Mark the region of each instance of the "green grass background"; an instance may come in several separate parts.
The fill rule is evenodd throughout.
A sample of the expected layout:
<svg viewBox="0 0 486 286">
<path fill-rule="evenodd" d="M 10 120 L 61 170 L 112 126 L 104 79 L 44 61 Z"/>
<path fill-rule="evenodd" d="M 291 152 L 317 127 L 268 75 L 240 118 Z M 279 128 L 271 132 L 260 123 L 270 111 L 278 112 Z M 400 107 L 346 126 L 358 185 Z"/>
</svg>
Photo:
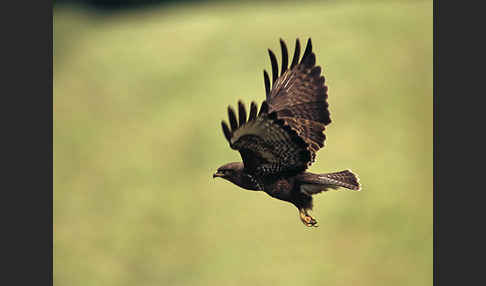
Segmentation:
<svg viewBox="0 0 486 286">
<path fill-rule="evenodd" d="M 298 3 L 226 3 L 163 6 L 145 10 L 107 15 L 71 7 L 55 7 L 54 12 L 54 176 L 54 284 L 70 286 L 153 285 L 432 285 L 433 222 L 432 206 L 433 192 L 432 169 L 432 1 L 329 1 Z M 291 205 L 271 198 L 262 192 L 246 192 L 224 180 L 213 180 L 211 175 L 217 167 L 227 162 L 240 160 L 239 154 L 229 148 L 220 128 L 220 119 L 225 119 L 227 105 L 235 105 L 237 100 L 261 102 L 264 98 L 263 69 L 271 69 L 266 48 L 274 49 L 280 62 L 279 37 L 287 41 L 292 53 L 297 36 L 304 43 L 311 36 L 318 64 L 322 66 L 329 88 L 329 103 L 333 122 L 327 129 L 327 141 L 310 170 L 317 173 L 351 169 L 360 175 L 363 192 L 335 191 L 314 196 L 314 213 L 320 228 L 306 228 L 299 220 L 297 210 Z"/>
</svg>

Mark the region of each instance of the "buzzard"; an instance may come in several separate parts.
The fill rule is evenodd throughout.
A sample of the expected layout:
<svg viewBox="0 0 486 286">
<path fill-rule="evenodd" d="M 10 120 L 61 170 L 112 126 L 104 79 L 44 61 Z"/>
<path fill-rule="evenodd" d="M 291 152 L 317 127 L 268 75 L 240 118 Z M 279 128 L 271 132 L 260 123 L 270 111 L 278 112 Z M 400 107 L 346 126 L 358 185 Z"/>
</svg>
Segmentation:
<svg viewBox="0 0 486 286">
<path fill-rule="evenodd" d="M 357 176 L 349 170 L 331 173 L 316 174 L 305 171 L 315 160 L 316 152 L 324 146 L 325 136 L 324 132 L 326 125 L 331 123 L 327 100 L 327 87 L 320 66 L 316 66 L 316 57 L 312 49 L 312 43 L 309 37 L 303 56 L 299 61 L 301 48 L 299 39 L 296 40 L 294 55 L 289 67 L 288 51 L 285 42 L 280 38 L 282 61 L 280 73 L 275 54 L 269 49 L 272 72 L 271 85 L 268 73 L 263 71 L 266 97 L 259 110 L 255 102 L 251 103 L 248 117 L 244 103 L 238 101 L 238 119 L 232 106 L 228 107 L 229 126 L 225 121 L 221 122 L 224 135 L 232 149 L 239 151 L 243 162 L 232 162 L 219 167 L 213 178 L 219 177 L 227 180 L 246 190 L 263 191 L 274 198 L 292 203 L 299 211 L 301 221 L 307 226 L 317 226 L 317 221 L 307 212 L 313 208 L 312 195 L 341 187 L 359 192 L 360 186 Z"/>
</svg>

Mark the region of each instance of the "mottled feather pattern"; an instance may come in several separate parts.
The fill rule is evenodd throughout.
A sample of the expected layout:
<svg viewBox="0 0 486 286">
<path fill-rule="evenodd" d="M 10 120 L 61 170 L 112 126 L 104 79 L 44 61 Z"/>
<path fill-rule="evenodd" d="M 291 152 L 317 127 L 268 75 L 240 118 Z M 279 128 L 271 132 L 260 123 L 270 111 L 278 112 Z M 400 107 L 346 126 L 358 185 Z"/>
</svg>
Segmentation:
<svg viewBox="0 0 486 286">
<path fill-rule="evenodd" d="M 320 102 L 309 102 L 293 105 L 292 108 L 287 108 L 278 110 L 277 113 L 278 117 L 290 117 L 306 119 L 320 123 L 322 123 L 324 129 L 326 124 L 328 124 L 329 112 L 323 112 L 323 107 L 326 106 L 327 108 L 327 102 L 322 101 Z"/>
<path fill-rule="evenodd" d="M 361 186 L 359 182 L 359 178 L 350 170 L 344 170 L 346 171 L 336 172 L 337 173 L 323 174 L 322 176 L 323 178 L 329 180 L 330 183 L 348 188 L 349 189 L 356 190 L 360 190 Z"/>
<path fill-rule="evenodd" d="M 311 162 L 314 162 L 316 153 L 319 149 L 323 147 L 323 143 L 326 138 L 324 132 L 324 125 L 314 121 L 301 118 L 292 118 L 282 117 L 285 121 L 290 126 L 295 130 L 299 136 L 303 138 L 309 146 L 309 150 L 311 151 Z"/>
<path fill-rule="evenodd" d="M 339 172 L 323 174 L 315 174 L 307 172 L 300 174 L 296 176 L 296 180 L 303 186 L 305 191 L 310 194 L 315 194 L 330 189 L 334 189 L 342 187 L 352 190 L 361 191 L 361 186 L 359 182 L 359 178 L 350 170 L 345 170 Z"/>
<path fill-rule="evenodd" d="M 315 144 L 319 146 L 319 148 L 323 147 L 323 142 L 325 139 L 325 135 L 323 132 L 324 128 L 323 124 L 318 123 L 318 122 L 301 118 L 292 118 L 282 117 L 285 121 L 288 124 L 303 138 L 308 139 L 308 144 Z"/>
<path fill-rule="evenodd" d="M 257 116 L 256 103 L 251 103 L 249 120 L 246 122 L 246 110 L 241 100 L 238 104 L 238 109 L 239 119 L 236 118 L 236 114 L 232 107 L 228 107 L 228 114 L 231 130 L 223 120 L 222 125 L 223 131 L 232 148 L 239 151 L 242 156 L 245 166 L 250 172 L 261 175 L 268 175 L 283 172 L 292 172 L 296 173 L 306 169 L 311 158 L 311 154 L 307 148 L 308 144 L 283 120 L 278 119 L 276 113 L 268 113 L 268 105 L 264 101 Z"/>
<path fill-rule="evenodd" d="M 299 63 L 300 49 L 300 43 L 297 38 L 294 55 L 290 69 L 287 69 L 288 58 L 288 53 L 286 45 L 284 41 L 280 39 L 280 44 L 282 52 L 282 68 L 280 77 L 276 78 L 279 72 L 275 55 L 270 49 L 269 52 L 272 69 L 272 87 L 268 78 L 268 74 L 264 71 L 265 86 L 269 108 L 269 112 L 276 112 L 278 118 L 281 118 L 299 134 L 309 146 L 309 150 L 312 152 L 311 159 L 314 162 L 315 153 L 324 146 L 325 137 L 323 133 L 327 124 L 331 123 L 327 100 L 327 87 L 325 84 L 325 79 L 321 74 L 322 70 L 320 66 L 315 66 L 316 59 L 315 55 L 312 51 L 312 41 L 309 39 L 302 58 Z"/>
</svg>

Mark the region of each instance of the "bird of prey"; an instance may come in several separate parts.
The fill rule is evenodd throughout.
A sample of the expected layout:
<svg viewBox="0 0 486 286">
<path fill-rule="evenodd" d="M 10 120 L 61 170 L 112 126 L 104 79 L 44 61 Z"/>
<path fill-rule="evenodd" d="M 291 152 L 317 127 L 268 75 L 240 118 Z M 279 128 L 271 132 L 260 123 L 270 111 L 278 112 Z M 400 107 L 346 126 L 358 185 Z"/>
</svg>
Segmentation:
<svg viewBox="0 0 486 286">
<path fill-rule="evenodd" d="M 316 57 L 312 49 L 312 43 L 309 37 L 303 56 L 299 61 L 301 48 L 299 39 L 296 40 L 294 55 L 289 67 L 288 51 L 285 42 L 280 38 L 282 61 L 280 73 L 275 54 L 268 49 L 272 68 L 272 85 L 267 71 L 263 70 L 266 96 L 259 110 L 255 102 L 251 103 L 248 118 L 244 103 L 238 101 L 238 119 L 233 108 L 228 106 L 229 127 L 225 121 L 221 122 L 224 135 L 232 149 L 239 151 L 243 162 L 232 162 L 219 167 L 213 178 L 219 177 L 227 180 L 246 190 L 263 191 L 274 198 L 291 203 L 297 207 L 302 222 L 307 226 L 317 226 L 317 221 L 308 213 L 313 207 L 312 195 L 341 187 L 357 191 L 361 189 L 358 178 L 350 169 L 338 172 L 318 174 L 305 171 L 315 160 L 316 152 L 323 147 L 326 137 L 324 133 L 326 125 L 331 123 L 327 100 L 327 88 L 320 66 L 316 66 Z"/>
</svg>

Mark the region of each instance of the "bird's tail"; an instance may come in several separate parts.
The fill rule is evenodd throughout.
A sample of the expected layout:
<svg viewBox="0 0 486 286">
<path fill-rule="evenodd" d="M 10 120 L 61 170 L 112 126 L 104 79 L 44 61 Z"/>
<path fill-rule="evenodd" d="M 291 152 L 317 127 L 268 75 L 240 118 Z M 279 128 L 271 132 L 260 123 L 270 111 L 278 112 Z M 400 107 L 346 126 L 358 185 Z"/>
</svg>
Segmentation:
<svg viewBox="0 0 486 286">
<path fill-rule="evenodd" d="M 345 170 L 343 171 L 323 174 L 319 174 L 319 176 L 325 184 L 327 184 L 339 187 L 343 187 L 352 190 L 360 191 L 361 190 L 361 186 L 359 182 L 359 178 L 350 170 Z"/>
<path fill-rule="evenodd" d="M 338 189 L 339 187 L 343 187 L 352 190 L 361 191 L 361 186 L 359 182 L 359 178 L 352 171 L 348 170 L 338 172 L 321 174 L 317 174 L 306 172 L 302 173 L 297 176 L 297 180 L 300 182 L 302 191 L 310 195 L 316 194 L 325 191 L 332 189 Z"/>
</svg>

